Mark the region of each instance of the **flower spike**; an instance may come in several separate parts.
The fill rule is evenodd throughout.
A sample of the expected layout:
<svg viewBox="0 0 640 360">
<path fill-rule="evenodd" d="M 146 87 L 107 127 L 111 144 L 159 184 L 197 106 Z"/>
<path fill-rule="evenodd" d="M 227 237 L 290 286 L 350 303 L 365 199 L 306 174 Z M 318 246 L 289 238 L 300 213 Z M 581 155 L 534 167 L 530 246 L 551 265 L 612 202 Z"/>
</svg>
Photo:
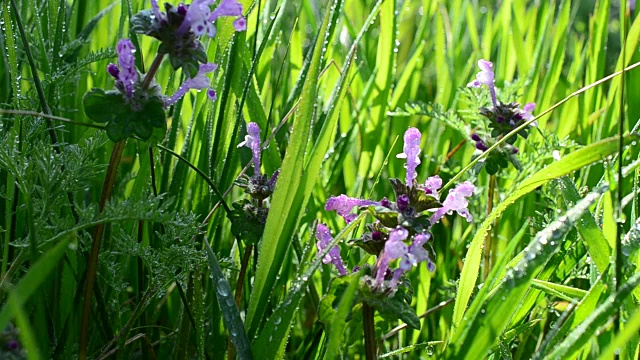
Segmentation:
<svg viewBox="0 0 640 360">
<path fill-rule="evenodd" d="M 251 149 L 253 158 L 254 169 L 254 173 L 259 176 L 260 172 L 260 162 L 261 150 L 260 129 L 258 125 L 254 122 L 250 122 L 247 126 L 247 134 L 244 141 L 238 144 L 238 147 L 242 147 L 245 146 Z"/>
<path fill-rule="evenodd" d="M 395 157 L 399 158 L 408 159 L 405 166 L 407 170 L 406 179 L 406 185 L 411 188 L 413 183 L 417 176 L 416 168 L 421 162 L 419 157 L 420 151 L 421 134 L 419 130 L 411 127 L 404 133 L 404 142 L 403 153 L 399 154 Z"/>
<path fill-rule="evenodd" d="M 123 86 L 127 97 L 132 98 L 134 87 L 137 82 L 139 77 L 135 64 L 135 48 L 132 42 L 128 39 L 121 39 L 118 43 L 116 48 L 118 55 L 118 67 L 114 64 L 109 64 L 107 68 L 108 72 Z"/>
<path fill-rule="evenodd" d="M 498 106 L 495 87 L 495 75 L 493 71 L 493 64 L 492 62 L 482 59 L 478 61 L 478 66 L 481 71 L 476 75 L 476 79 L 468 84 L 467 86 L 476 88 L 482 86 L 480 85 L 485 85 L 489 88 L 494 108 L 497 108 Z"/>
<path fill-rule="evenodd" d="M 333 196 L 328 199 L 325 204 L 325 210 L 330 211 L 335 210 L 338 214 L 344 218 L 347 223 L 351 222 L 357 216 L 354 214 L 350 214 L 351 210 L 355 207 L 373 205 L 377 204 L 377 202 L 373 201 L 349 197 L 343 194 L 337 197 Z"/>
</svg>

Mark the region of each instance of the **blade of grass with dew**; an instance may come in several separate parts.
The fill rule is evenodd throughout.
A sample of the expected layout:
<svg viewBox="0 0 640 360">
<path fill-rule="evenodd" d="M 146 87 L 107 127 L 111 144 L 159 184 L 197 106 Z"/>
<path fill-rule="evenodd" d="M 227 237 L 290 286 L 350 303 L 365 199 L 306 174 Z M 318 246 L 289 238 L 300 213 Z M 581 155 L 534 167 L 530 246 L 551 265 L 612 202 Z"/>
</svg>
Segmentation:
<svg viewBox="0 0 640 360">
<path fill-rule="evenodd" d="M 590 255 L 597 267 L 600 273 L 604 274 L 609 264 L 609 258 L 611 254 L 611 249 L 602 231 L 597 225 L 592 213 L 585 213 L 582 219 L 576 224 L 576 228 L 584 241 Z M 561 189 L 565 203 L 569 206 L 580 200 L 580 196 L 573 182 L 570 178 L 565 176 L 560 179 Z"/>
<path fill-rule="evenodd" d="M 593 204 L 597 201 L 606 188 L 602 187 L 588 195 L 562 216 L 537 234 L 525 250 L 525 257 L 513 268 L 508 271 L 504 279 L 498 286 L 496 291 L 485 302 L 480 313 L 476 314 L 471 314 L 472 318 L 467 321 L 465 327 L 457 330 L 462 332 L 455 343 L 451 344 L 447 350 L 447 354 L 456 358 L 465 359 L 484 357 L 496 340 L 496 335 L 502 333 L 528 290 L 532 281 L 548 260 L 560 247 L 562 243 L 560 239 L 566 234 L 589 208 Z M 486 314 L 498 314 L 502 316 L 489 316 Z"/>
<path fill-rule="evenodd" d="M 271 202 L 271 206 L 265 227 L 263 238 L 259 246 L 259 254 L 256 277 L 248 309 L 247 322 L 250 335 L 256 334 L 270 298 L 272 286 L 278 273 L 289 244 L 289 240 L 293 234 L 284 232 L 285 228 L 291 229 L 291 225 L 299 214 L 299 209 L 292 210 L 292 203 L 300 189 L 301 181 L 300 175 L 304 170 L 304 154 L 308 145 L 311 124 L 314 113 L 319 74 L 326 45 L 332 34 L 328 30 L 334 12 L 341 7 L 341 0 L 336 0 L 331 5 L 325 15 L 317 41 L 315 45 L 307 79 L 303 87 L 301 101 L 294 121 L 291 139 L 283 160 L 282 167 Z"/>
<path fill-rule="evenodd" d="M 623 302 L 640 283 L 640 271 L 629 277 L 626 283 L 622 284 L 617 292 L 613 293 L 600 305 L 582 322 L 577 326 L 565 337 L 563 341 L 553 348 L 552 351 L 544 358 L 575 358 L 575 354 L 583 347 L 589 343 L 593 337 L 607 322 L 611 321 L 616 308 L 619 308 Z"/>
<path fill-rule="evenodd" d="M 314 273 L 322 264 L 322 259 L 329 251 L 349 234 L 356 229 L 362 220 L 367 216 L 367 212 L 363 212 L 337 234 L 333 240 L 327 246 L 323 251 L 318 253 L 316 258 L 302 274 L 296 276 L 296 280 L 292 283 L 289 293 L 285 295 L 284 301 L 276 307 L 273 313 L 269 318 L 257 339 L 253 342 L 252 349 L 253 353 L 260 354 L 265 359 L 281 359 L 291 326 L 291 322 L 295 314 L 307 286 Z"/>
<path fill-rule="evenodd" d="M 222 272 L 217 257 L 209 245 L 209 241 L 205 238 L 203 242 L 206 248 L 210 274 L 213 284 L 213 290 L 217 299 L 228 331 L 237 353 L 241 359 L 252 359 L 251 347 L 237 306 L 234 299 L 229 283 Z"/>
<path fill-rule="evenodd" d="M 617 151 L 617 138 L 610 138 L 589 145 L 574 152 L 542 169 L 523 182 L 512 194 L 499 204 L 485 220 L 476 233 L 469 247 L 461 274 L 459 287 L 454 308 L 451 332 L 455 333 L 463 318 L 470 297 L 475 286 L 480 267 L 484 237 L 491 227 L 493 223 L 502 213 L 508 207 L 518 199 L 553 179 L 561 177 L 586 166 L 601 160 Z M 624 143 L 629 144 L 638 139 L 638 135 L 627 135 Z"/>
<path fill-rule="evenodd" d="M 587 295 L 587 291 L 573 287 L 568 286 L 554 283 L 537 279 L 532 279 L 532 287 L 543 291 L 553 296 L 556 296 L 571 302 L 582 299 Z"/>
</svg>

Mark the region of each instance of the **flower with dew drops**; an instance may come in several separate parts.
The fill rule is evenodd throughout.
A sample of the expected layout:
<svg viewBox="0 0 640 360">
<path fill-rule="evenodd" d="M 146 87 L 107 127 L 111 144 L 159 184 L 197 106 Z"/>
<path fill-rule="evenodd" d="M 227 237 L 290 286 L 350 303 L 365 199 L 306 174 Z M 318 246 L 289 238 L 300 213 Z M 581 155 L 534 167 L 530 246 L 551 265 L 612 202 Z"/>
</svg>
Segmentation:
<svg viewBox="0 0 640 360">
<path fill-rule="evenodd" d="M 417 128 L 410 127 L 404 134 L 404 142 L 403 153 L 397 154 L 396 158 L 401 158 L 407 161 L 405 166 L 407 170 L 406 177 L 406 185 L 411 188 L 413 183 L 417 176 L 416 168 L 421 162 L 419 156 L 421 149 L 420 150 L 421 134 Z"/>
<path fill-rule="evenodd" d="M 335 244 L 323 258 L 322 260 L 324 264 L 332 263 L 336 268 L 341 276 L 347 275 L 348 273 L 341 258 L 340 253 L 339 247 Z M 317 227 L 315 236 L 318 241 L 316 244 L 319 254 L 325 250 L 327 246 L 331 243 L 332 239 L 331 233 L 327 226 L 321 223 L 319 223 Z"/>
<path fill-rule="evenodd" d="M 481 71 L 476 75 L 476 79 L 468 84 L 467 86 L 476 88 L 482 85 L 486 85 L 490 91 L 492 100 L 494 107 L 498 107 L 498 105 L 495 87 L 495 76 L 493 70 L 493 64 L 492 62 L 482 59 L 478 61 L 478 66 Z"/>
<path fill-rule="evenodd" d="M 254 173 L 259 176 L 260 172 L 260 164 L 261 150 L 260 129 L 257 123 L 251 121 L 247 126 L 247 134 L 244 141 L 238 144 L 238 148 L 245 146 L 252 150 L 252 157 L 254 168 Z"/>
<path fill-rule="evenodd" d="M 399 226 L 396 229 L 392 230 L 385 244 L 384 249 L 377 263 L 377 269 L 375 279 L 377 284 L 381 286 L 384 282 L 385 277 L 391 261 L 398 259 L 406 255 L 408 251 L 408 248 L 404 241 L 409 235 L 409 231 Z M 396 275 L 394 272 L 394 278 Z"/>
<path fill-rule="evenodd" d="M 437 175 L 436 175 L 429 177 L 425 182 L 423 186 L 425 193 L 434 197 L 439 200 L 439 195 L 438 191 L 442 186 L 443 182 L 441 178 Z"/>
<path fill-rule="evenodd" d="M 205 75 L 218 69 L 218 64 L 208 63 L 204 64 L 201 64 L 198 73 L 195 77 L 187 79 L 178 89 L 174 95 L 173 95 L 165 101 L 165 107 L 168 107 L 174 104 L 187 93 L 190 89 L 207 89 L 208 99 L 215 100 L 216 96 L 215 91 L 210 86 L 210 79 Z"/>
<path fill-rule="evenodd" d="M 465 218 L 469 222 L 473 221 L 473 216 L 469 213 L 468 208 L 469 204 L 467 198 L 474 194 L 475 187 L 471 182 L 467 181 L 457 185 L 457 186 L 449 192 L 441 207 L 436 210 L 430 219 L 431 224 L 437 223 L 446 214 L 450 214 L 454 211 Z"/>
<path fill-rule="evenodd" d="M 333 196 L 328 199 L 325 204 L 325 210 L 330 211 L 335 210 L 338 214 L 344 218 L 347 223 L 351 222 L 356 216 L 356 214 L 350 214 L 351 210 L 355 207 L 374 205 L 378 204 L 378 202 L 362 199 L 349 197 L 343 194 L 337 197 Z"/>
<path fill-rule="evenodd" d="M 126 96 L 130 98 L 133 97 L 134 88 L 139 79 L 139 75 L 135 66 L 135 48 L 132 42 L 128 39 L 121 39 L 117 45 L 116 50 L 118 54 L 118 65 L 114 64 L 108 64 L 107 69 L 108 73 L 116 79 L 116 87 L 123 89 Z"/>
</svg>

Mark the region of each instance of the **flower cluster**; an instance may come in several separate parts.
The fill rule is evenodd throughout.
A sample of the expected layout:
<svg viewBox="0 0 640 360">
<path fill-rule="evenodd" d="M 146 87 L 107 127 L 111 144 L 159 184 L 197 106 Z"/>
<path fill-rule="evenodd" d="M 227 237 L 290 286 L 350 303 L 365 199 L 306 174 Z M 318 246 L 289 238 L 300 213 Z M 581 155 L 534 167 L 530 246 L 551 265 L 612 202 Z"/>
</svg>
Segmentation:
<svg viewBox="0 0 640 360">
<path fill-rule="evenodd" d="M 259 127 L 256 123 L 250 122 L 247 126 L 247 134 L 242 142 L 238 144 L 238 148 L 245 147 L 250 148 L 252 155 L 252 162 L 254 169 L 254 176 L 248 176 L 244 175 L 235 182 L 240 187 L 244 188 L 245 192 L 249 197 L 233 204 L 233 210 L 229 216 L 232 223 L 232 233 L 238 238 L 252 243 L 256 243 L 260 240 L 267 217 L 269 209 L 269 205 L 266 201 L 274 191 L 279 171 L 275 171 L 271 176 L 262 173 L 261 168 L 261 156 L 262 148 L 260 135 L 261 131 Z"/>
<path fill-rule="evenodd" d="M 189 6 L 181 2 L 177 7 L 165 2 L 165 13 L 160 10 L 157 0 L 151 0 L 152 9 L 144 10 L 132 17 L 132 32 L 151 36 L 161 41 L 158 51 L 163 54 L 167 54 L 171 64 L 174 69 L 182 68 L 183 72 L 192 78 L 197 76 L 201 64 L 208 62 L 205 50 L 198 38 L 205 35 L 212 37 L 216 36 L 217 30 L 214 22 L 221 17 L 232 17 L 236 18 L 232 26 L 238 31 L 246 30 L 246 20 L 243 16 L 243 7 L 237 0 L 221 0 L 217 7 L 212 11 L 215 0 L 194 0 Z"/>
<path fill-rule="evenodd" d="M 216 100 L 216 94 L 210 83 L 209 74 L 217 69 L 218 65 L 208 62 L 206 52 L 198 37 L 206 34 L 212 38 L 216 33 L 215 21 L 222 16 L 235 17 L 234 26 L 237 31 L 246 30 L 246 21 L 241 4 L 236 0 L 222 0 L 212 12 L 213 0 L 194 0 L 191 5 L 180 4 L 176 7 L 166 3 L 164 13 L 160 9 L 157 0 L 151 0 L 151 9 L 143 10 L 132 18 L 132 32 L 151 36 L 161 41 L 156 59 L 146 75 L 142 76 L 136 67 L 136 50 L 133 43 L 128 39 L 122 39 L 117 43 L 118 64 L 108 64 L 107 71 L 115 80 L 115 89 L 107 91 L 100 89 L 93 89 L 85 94 L 83 101 L 86 115 L 94 121 L 104 123 L 108 136 L 115 142 L 134 135 L 146 140 L 152 137 L 162 139 L 166 131 L 166 122 L 165 109 L 173 105 L 190 90 L 206 90 L 209 99 Z M 187 78 L 172 96 L 164 96 L 160 88 L 153 80 L 160 62 L 167 55 L 174 70 L 181 68 Z"/>
<path fill-rule="evenodd" d="M 474 142 L 477 150 L 484 152 L 504 136 L 515 129 L 534 118 L 535 103 L 527 103 L 522 108 L 518 102 L 504 103 L 498 100 L 496 93 L 495 80 L 495 76 L 492 63 L 486 60 L 478 60 L 478 66 L 480 70 L 475 79 L 466 86 L 473 88 L 478 88 L 484 85 L 489 89 L 492 102 L 492 107 L 483 107 L 479 109 L 481 115 L 489 120 L 488 126 L 490 131 L 483 136 L 477 133 L 472 133 L 471 138 Z M 488 173 L 493 175 L 501 168 L 506 168 L 511 161 L 517 168 L 519 166 L 515 157 L 519 150 L 516 146 L 513 145 L 517 138 L 512 137 L 507 139 L 504 145 L 499 148 L 486 159 L 486 168 Z M 522 129 L 517 134 L 526 139 L 528 135 L 528 129 Z M 531 126 L 537 126 L 537 122 L 532 122 Z"/>
<path fill-rule="evenodd" d="M 395 193 L 395 202 L 385 198 L 379 201 L 354 198 L 343 195 L 330 197 L 325 204 L 325 210 L 330 211 L 334 210 L 348 222 L 352 221 L 356 215 L 351 211 L 355 208 L 368 210 L 377 221 L 366 225 L 366 232 L 358 239 L 352 240 L 350 244 L 358 246 L 378 258 L 369 277 L 364 279 L 376 293 L 393 294 L 402 280 L 403 274 L 424 261 L 430 271 L 435 271 L 435 263 L 426 247 L 431 237 L 430 229 L 447 214 L 457 213 L 470 222 L 474 219 L 468 209 L 469 204 L 467 199 L 473 194 L 475 187 L 470 181 L 459 184 L 449 192 L 441 203 L 442 179 L 437 176 L 430 177 L 423 183 L 418 183 L 416 169 L 420 162 L 420 152 L 421 132 L 415 128 L 410 128 L 405 132 L 403 152 L 396 157 L 406 159 L 406 182 L 396 179 L 389 179 Z M 348 275 L 340 256 L 338 246 L 330 250 L 322 262 L 334 264 L 340 275 Z M 316 234 L 318 251 L 322 251 L 329 245 L 331 238 L 330 232 L 325 225 L 319 224 Z M 393 262 L 397 262 L 397 267 L 392 269 Z"/>
</svg>

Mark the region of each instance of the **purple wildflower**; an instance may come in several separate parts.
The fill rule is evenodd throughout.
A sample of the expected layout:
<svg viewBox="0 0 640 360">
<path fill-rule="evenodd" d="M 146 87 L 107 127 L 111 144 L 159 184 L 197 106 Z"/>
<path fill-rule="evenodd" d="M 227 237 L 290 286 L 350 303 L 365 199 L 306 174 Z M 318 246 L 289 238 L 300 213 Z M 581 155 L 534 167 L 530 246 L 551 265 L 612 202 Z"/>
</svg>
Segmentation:
<svg viewBox="0 0 640 360">
<path fill-rule="evenodd" d="M 630 12 L 633 12 L 635 10 L 636 4 L 636 0 L 627 0 L 627 7 Z"/>
<path fill-rule="evenodd" d="M 532 102 L 525 105 L 524 104 L 523 110 L 522 117 L 525 121 L 529 121 L 533 119 L 534 115 L 532 114 L 535 109 L 536 105 L 536 104 Z M 531 125 L 533 126 L 537 126 L 537 122 L 532 122 Z"/>
<path fill-rule="evenodd" d="M 107 67 L 107 71 L 111 76 L 117 80 L 119 75 L 120 71 L 117 65 L 112 63 L 109 63 Z"/>
<path fill-rule="evenodd" d="M 195 35 L 200 36 L 206 34 L 210 37 L 214 37 L 218 33 L 214 23 L 220 16 L 229 16 L 238 17 L 234 23 L 234 28 L 238 31 L 242 31 L 246 29 L 246 21 L 242 14 L 242 5 L 236 0 L 221 0 L 217 8 L 212 12 L 210 7 L 215 2 L 212 0 L 194 0 L 187 10 L 185 17 L 177 31 L 179 35 L 190 29 Z"/>
<path fill-rule="evenodd" d="M 434 196 L 436 199 L 440 199 L 439 198 L 438 190 L 442 187 L 442 180 L 439 176 L 435 175 L 428 178 L 425 182 L 423 187 L 426 194 Z"/>
<path fill-rule="evenodd" d="M 421 134 L 418 129 L 410 127 L 404 134 L 404 142 L 403 153 L 398 154 L 397 158 L 407 159 L 407 162 L 405 166 L 407 170 L 406 179 L 406 186 L 411 187 L 417 176 L 416 168 L 421 162 L 419 157 L 420 151 Z"/>
<path fill-rule="evenodd" d="M 471 135 L 471 139 L 474 141 L 481 141 L 481 137 L 476 133 L 472 133 Z"/>
<path fill-rule="evenodd" d="M 401 227 L 398 227 L 390 232 L 389 238 L 386 242 L 383 252 L 378 261 L 376 276 L 376 282 L 378 285 L 382 285 L 387 271 L 391 262 L 406 255 L 408 251 L 408 248 L 404 241 L 408 237 L 409 233 L 407 230 Z M 397 276 L 394 272 L 394 278 Z"/>
<path fill-rule="evenodd" d="M 458 185 L 448 193 L 447 198 L 443 201 L 443 206 L 435 211 L 430 220 L 432 224 L 436 223 L 446 214 L 450 214 L 455 211 L 469 222 L 470 222 L 474 219 L 468 210 L 468 202 L 466 198 L 471 196 L 475 189 L 474 185 L 471 182 L 467 181 Z"/>
<path fill-rule="evenodd" d="M 209 98 L 211 98 L 211 93 L 213 90 L 210 86 L 210 79 L 206 75 L 206 74 L 216 70 L 218 66 L 217 64 L 209 63 L 204 63 L 206 64 L 201 64 L 198 73 L 195 77 L 188 79 L 179 87 L 175 94 L 165 101 L 165 107 L 169 107 L 175 103 L 186 94 L 189 90 L 194 89 L 199 89 L 197 90 L 208 88 L 207 93 Z M 213 92 L 214 97 L 216 92 Z"/>
<path fill-rule="evenodd" d="M 322 260 L 324 264 L 332 263 L 336 267 L 338 271 L 341 276 L 347 275 L 348 273 L 341 258 L 340 253 L 339 247 L 336 245 L 329 250 L 328 254 L 325 255 Z M 325 250 L 332 240 L 332 237 L 329 229 L 324 224 L 320 223 L 317 227 L 316 232 L 318 255 Z"/>
<path fill-rule="evenodd" d="M 135 49 L 132 43 L 129 39 L 121 39 L 118 43 L 116 48 L 118 55 L 118 61 L 119 67 L 114 64 L 110 64 L 106 67 L 109 74 L 115 77 L 119 83 L 121 83 L 124 88 L 127 97 L 132 97 L 135 84 L 137 83 L 139 76 L 135 64 Z"/>
<path fill-rule="evenodd" d="M 397 206 L 398 210 L 402 211 L 406 210 L 409 205 L 409 196 L 406 194 L 401 194 L 396 201 Z"/>
<path fill-rule="evenodd" d="M 478 61 L 478 67 L 482 70 L 476 75 L 476 79 L 468 84 L 467 86 L 476 88 L 482 85 L 486 85 L 489 89 L 491 94 L 492 101 L 495 109 L 498 106 L 495 87 L 494 80 L 495 76 L 493 70 L 493 64 L 492 62 L 482 59 Z"/>
<path fill-rule="evenodd" d="M 260 130 L 259 126 L 255 122 L 250 122 L 247 126 L 247 134 L 244 141 L 238 144 L 238 148 L 239 147 L 245 146 L 251 149 L 253 157 L 254 171 L 256 175 L 260 175 L 260 161 L 261 151 Z"/>
<path fill-rule="evenodd" d="M 338 214 L 344 218 L 347 223 L 351 222 L 356 216 L 356 214 L 350 214 L 351 210 L 355 207 L 373 205 L 377 204 L 377 202 L 369 200 L 354 198 L 349 197 L 343 194 L 337 197 L 333 196 L 328 199 L 325 204 L 325 210 L 330 211 L 335 210 Z"/>
<path fill-rule="evenodd" d="M 432 236 L 428 233 L 416 235 L 412 243 L 408 248 L 407 252 L 400 261 L 399 267 L 405 272 L 411 269 L 412 266 L 417 266 L 421 262 L 428 261 L 428 267 L 431 272 L 433 267 L 435 266 L 431 266 L 432 262 L 429 256 L 428 252 L 423 246 Z"/>
<path fill-rule="evenodd" d="M 475 143 L 476 150 L 477 149 L 483 152 L 488 150 L 488 148 L 486 144 L 482 141 L 479 141 Z"/>
</svg>

